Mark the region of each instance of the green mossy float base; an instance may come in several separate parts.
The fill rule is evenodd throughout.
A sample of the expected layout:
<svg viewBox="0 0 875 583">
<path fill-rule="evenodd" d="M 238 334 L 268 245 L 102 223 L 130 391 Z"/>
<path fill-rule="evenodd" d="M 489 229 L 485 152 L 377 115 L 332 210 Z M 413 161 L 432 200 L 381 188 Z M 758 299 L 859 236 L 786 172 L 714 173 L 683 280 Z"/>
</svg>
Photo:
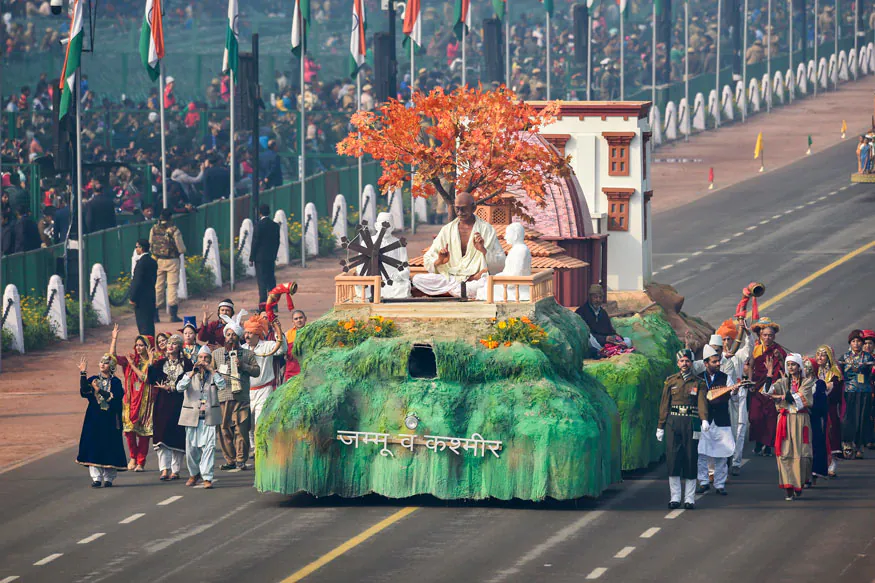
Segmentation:
<svg viewBox="0 0 875 583">
<path fill-rule="evenodd" d="M 260 418 L 257 434 L 256 487 L 262 491 L 355 497 L 375 493 L 396 499 L 426 493 L 442 499 L 571 499 L 584 496 L 595 497 L 620 480 L 621 430 L 617 406 L 597 379 L 581 368 L 589 331 L 579 317 L 549 299 L 522 313 L 546 329 L 552 341 L 542 349 L 518 344 L 489 351 L 475 342 L 488 323 L 456 322 L 446 330 L 417 321 L 396 321 L 401 337 L 371 340 L 352 348 L 323 347 L 324 330 L 349 314 L 330 313 L 305 327 L 295 348 L 303 358 L 303 373 L 273 393 Z M 405 434 L 404 417 L 412 411 L 421 419 L 415 434 L 468 438 L 474 433 L 504 443 L 498 459 L 487 450 L 485 457 L 476 457 L 470 452 L 433 451 L 417 445 L 412 452 L 397 444 L 388 444 L 395 457 L 380 456 L 381 445 L 360 443 L 357 449 L 335 439 L 339 430 Z M 414 342 L 428 342 L 433 347 L 437 368 L 436 379 L 409 379 L 407 361 Z"/>
<path fill-rule="evenodd" d="M 585 369 L 602 383 L 616 403 L 621 417 L 622 445 L 622 467 L 623 471 L 643 468 L 658 460 L 664 454 L 664 446 L 655 439 L 659 404 L 665 378 L 676 372 L 675 355 L 682 346 L 676 334 L 659 311 L 640 316 L 613 319 L 614 326 L 619 335 L 631 338 L 637 352 L 616 356 L 610 359 L 586 362 Z"/>
</svg>

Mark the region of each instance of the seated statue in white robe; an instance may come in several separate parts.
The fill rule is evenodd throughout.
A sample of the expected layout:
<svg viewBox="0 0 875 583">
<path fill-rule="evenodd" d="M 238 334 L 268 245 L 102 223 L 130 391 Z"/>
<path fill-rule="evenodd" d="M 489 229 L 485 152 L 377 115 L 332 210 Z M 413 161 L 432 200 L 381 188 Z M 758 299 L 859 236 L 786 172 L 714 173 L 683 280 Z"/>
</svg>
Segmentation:
<svg viewBox="0 0 875 583">
<path fill-rule="evenodd" d="M 411 287 L 409 267 L 399 270 L 385 263 L 385 268 L 391 285 L 386 281 L 381 291 L 382 298 L 397 299 L 410 297 Z M 381 243 L 381 248 L 399 240 L 393 235 L 394 225 L 391 213 L 382 212 L 377 215 L 375 227 L 378 235 L 385 221 L 389 224 Z M 383 255 L 405 263 L 409 260 L 406 247 L 401 247 Z"/>
<path fill-rule="evenodd" d="M 461 193 L 456 196 L 455 203 L 456 218 L 442 228 L 423 258 L 428 273 L 414 275 L 412 284 L 422 294 L 432 296 L 449 295 L 461 297 L 461 283 L 466 281 L 466 297 L 476 297 L 478 289 L 485 285 L 486 275 L 498 273 L 504 267 L 505 255 L 498 241 L 494 228 L 488 223 L 478 218 L 474 213 L 477 204 L 469 193 Z M 465 242 L 461 239 L 465 234 Z"/>
<path fill-rule="evenodd" d="M 507 254 L 504 269 L 496 275 L 515 276 L 530 276 L 532 272 L 532 260 L 531 251 L 525 243 L 525 229 L 520 223 L 511 223 L 505 230 L 505 241 L 512 247 Z M 513 286 L 507 286 L 507 301 L 516 301 L 518 292 L 520 301 L 528 301 L 530 297 L 530 285 L 525 285 Z M 495 284 L 493 292 L 494 301 L 505 301 L 505 286 Z M 487 287 L 483 286 L 477 291 L 477 300 L 485 300 L 487 295 Z"/>
</svg>

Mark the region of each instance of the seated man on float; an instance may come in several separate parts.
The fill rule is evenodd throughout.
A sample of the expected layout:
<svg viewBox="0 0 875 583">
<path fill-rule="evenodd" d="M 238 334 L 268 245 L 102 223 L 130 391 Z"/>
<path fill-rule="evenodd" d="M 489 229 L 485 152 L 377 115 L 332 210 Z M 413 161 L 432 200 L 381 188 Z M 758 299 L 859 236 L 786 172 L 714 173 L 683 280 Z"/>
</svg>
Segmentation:
<svg viewBox="0 0 875 583">
<path fill-rule="evenodd" d="M 590 331 L 590 340 L 591 352 L 594 358 L 598 358 L 598 353 L 607 343 L 631 345 L 631 341 L 617 335 L 606 309 L 603 308 L 605 297 L 604 288 L 599 284 L 590 285 L 587 302 L 576 310 L 576 314 L 584 320 Z"/>
<path fill-rule="evenodd" d="M 457 218 L 443 227 L 424 256 L 424 264 L 428 273 L 414 275 L 412 282 L 418 296 L 461 296 L 461 283 L 466 281 L 466 297 L 475 297 L 478 289 L 483 286 L 489 273 L 497 273 L 504 268 L 505 255 L 498 241 L 494 228 L 474 214 L 476 203 L 472 195 L 463 192 L 456 196 L 454 205 Z"/>
</svg>

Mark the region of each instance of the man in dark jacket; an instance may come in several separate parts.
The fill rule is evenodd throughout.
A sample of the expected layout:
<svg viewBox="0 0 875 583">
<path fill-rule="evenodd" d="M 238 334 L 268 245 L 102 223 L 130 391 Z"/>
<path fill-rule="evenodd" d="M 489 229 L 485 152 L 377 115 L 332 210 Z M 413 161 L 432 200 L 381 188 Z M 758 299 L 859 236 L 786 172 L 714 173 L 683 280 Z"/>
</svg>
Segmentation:
<svg viewBox="0 0 875 583">
<path fill-rule="evenodd" d="M 263 177 L 265 188 L 272 188 L 282 185 L 283 180 L 280 156 L 276 153 L 277 145 L 275 140 L 269 140 L 267 143 L 267 149 L 260 154 L 259 163 L 259 174 Z"/>
<path fill-rule="evenodd" d="M 259 221 L 254 227 L 250 258 L 250 263 L 255 265 L 257 283 L 259 290 L 259 303 L 264 303 L 267 299 L 268 292 L 276 286 L 275 269 L 275 263 L 280 241 L 280 226 L 270 218 L 270 207 L 263 203 L 259 209 Z"/>
<path fill-rule="evenodd" d="M 204 188 L 205 202 L 209 202 L 221 199 L 228 198 L 230 194 L 230 169 L 223 165 L 220 157 L 214 156 L 210 160 L 204 171 Z"/>
<path fill-rule="evenodd" d="M 42 243 L 37 225 L 27 207 L 23 207 L 19 209 L 18 218 L 13 228 L 14 252 L 17 253 L 39 249 Z"/>
<path fill-rule="evenodd" d="M 117 226 L 114 200 L 109 196 L 102 193 L 96 193 L 85 205 L 84 215 L 86 228 L 84 232 L 91 233 Z"/>
<path fill-rule="evenodd" d="M 139 334 L 155 336 L 155 324 L 156 302 L 155 285 L 157 277 L 157 263 L 150 253 L 150 245 L 147 239 L 139 239 L 136 244 L 135 251 L 138 257 L 134 270 L 130 287 L 130 302 L 134 307 L 135 315 Z"/>
<path fill-rule="evenodd" d="M 577 309 L 576 313 L 584 320 L 588 327 L 591 335 L 602 348 L 608 340 L 621 341 L 617 337 L 609 316 L 607 312 L 603 307 L 605 299 L 604 290 L 602 286 L 598 284 L 594 284 L 589 287 L 588 301 Z M 598 349 L 591 347 L 591 356 L 598 359 Z"/>
</svg>

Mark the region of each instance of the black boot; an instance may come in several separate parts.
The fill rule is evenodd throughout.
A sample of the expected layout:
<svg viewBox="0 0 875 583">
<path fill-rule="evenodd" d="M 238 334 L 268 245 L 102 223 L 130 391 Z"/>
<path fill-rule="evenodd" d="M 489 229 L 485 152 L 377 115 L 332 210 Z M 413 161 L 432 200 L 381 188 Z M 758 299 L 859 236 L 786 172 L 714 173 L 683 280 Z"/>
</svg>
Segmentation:
<svg viewBox="0 0 875 583">
<path fill-rule="evenodd" d="M 174 305 L 170 305 L 172 306 L 169 306 L 170 316 L 170 322 L 182 322 L 183 320 L 178 317 L 178 306 Z"/>
</svg>

